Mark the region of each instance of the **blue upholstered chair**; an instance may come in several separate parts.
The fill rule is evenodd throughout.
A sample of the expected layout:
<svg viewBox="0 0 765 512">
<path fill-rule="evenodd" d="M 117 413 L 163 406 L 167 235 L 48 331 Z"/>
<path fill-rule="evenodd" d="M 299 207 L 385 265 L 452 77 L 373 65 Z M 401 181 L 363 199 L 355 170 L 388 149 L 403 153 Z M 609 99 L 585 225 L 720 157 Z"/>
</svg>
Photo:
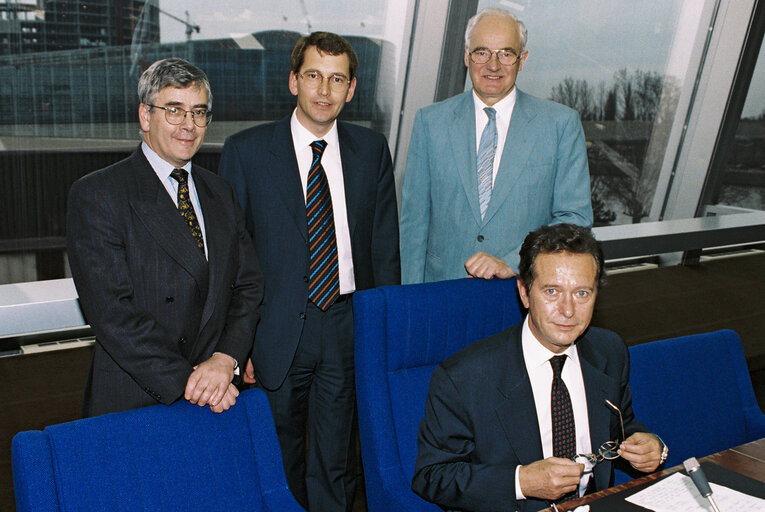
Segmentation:
<svg viewBox="0 0 765 512">
<path fill-rule="evenodd" d="M 666 442 L 670 449 L 666 467 L 678 465 L 688 458 L 709 455 L 765 436 L 765 416 L 756 402 L 741 342 L 737 334 L 729 329 L 716 332 L 687 336 L 642 344 L 630 348 L 631 366 L 630 384 L 633 395 L 633 408 L 637 418 Z M 632 478 L 618 471 L 615 482 L 620 483 Z"/>
<path fill-rule="evenodd" d="M 410 488 L 417 452 L 417 430 L 424 413 L 425 401 L 432 370 L 443 360 L 472 342 L 495 333 L 520 321 L 521 317 L 515 280 L 498 280 L 463 279 L 433 283 L 386 287 L 359 292 L 354 295 L 356 379 L 360 432 L 368 508 L 370 512 L 436 511 L 441 510 L 418 497 Z"/>
<path fill-rule="evenodd" d="M 241 510 L 282 512 L 303 511 L 287 488 L 280 451 L 267 398 L 260 390 L 250 390 L 242 393 L 233 408 L 221 414 L 181 401 L 169 407 L 160 405 L 51 426 L 42 431 L 21 432 L 14 437 L 12 444 L 14 487 L 18 512 L 41 512 L 71 510 L 147 511 L 172 510 L 224 511 Z"/>
</svg>

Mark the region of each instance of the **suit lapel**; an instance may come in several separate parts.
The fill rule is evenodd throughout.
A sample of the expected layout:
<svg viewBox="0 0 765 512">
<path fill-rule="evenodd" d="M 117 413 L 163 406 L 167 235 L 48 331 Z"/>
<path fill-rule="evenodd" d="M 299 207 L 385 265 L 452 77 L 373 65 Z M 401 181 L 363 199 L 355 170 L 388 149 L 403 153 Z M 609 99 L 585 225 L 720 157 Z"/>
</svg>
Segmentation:
<svg viewBox="0 0 765 512">
<path fill-rule="evenodd" d="M 507 439 L 514 451 L 520 464 L 528 464 L 543 458 L 543 454 L 533 393 L 526 368 L 521 345 L 521 323 L 514 328 L 508 332 L 506 356 L 498 384 L 498 391 L 503 398 L 496 409 L 496 413 Z M 536 419 L 532 424 L 531 418 Z"/>
<path fill-rule="evenodd" d="M 356 223 L 356 213 L 360 208 L 359 202 L 362 198 L 362 194 L 357 193 L 362 187 L 363 173 L 359 171 L 365 168 L 360 158 L 360 148 L 346 127 L 343 123 L 338 122 L 338 138 L 339 142 L 345 195 L 346 211 L 351 239 L 353 239 Z"/>
<path fill-rule="evenodd" d="M 524 171 L 533 146 L 534 135 L 530 125 L 535 115 L 534 111 L 528 107 L 528 102 L 526 94 L 517 89 L 516 103 L 513 110 L 512 116 L 504 146 L 499 168 L 495 180 L 490 201 L 484 219 L 485 224 L 490 221 L 510 195 L 510 191 L 518 180 Z"/>
<path fill-rule="evenodd" d="M 606 441 L 611 440 L 610 423 L 612 413 L 605 403 L 606 398 L 618 404 L 613 395 L 614 390 L 618 390 L 618 382 L 612 377 L 605 373 L 606 359 L 594 350 L 585 334 L 577 343 L 585 390 L 587 405 L 591 447 L 594 453 Z M 595 467 L 594 473 L 597 489 L 603 489 L 609 486 L 611 463 L 604 461 Z"/>
<path fill-rule="evenodd" d="M 305 210 L 305 198 L 294 148 L 290 125 L 290 117 L 286 117 L 276 124 L 270 144 L 270 165 L 266 166 L 271 178 L 272 188 L 279 196 L 296 225 L 303 238 L 307 241 L 307 224 Z"/>
<path fill-rule="evenodd" d="M 212 315 L 221 286 L 224 271 L 228 263 L 229 255 L 224 252 L 228 246 L 225 242 L 225 233 L 224 229 L 227 225 L 225 215 L 220 206 L 222 199 L 216 196 L 202 174 L 198 171 L 194 176 L 194 182 L 204 219 L 207 250 L 209 283 L 207 296 L 200 323 L 200 331 Z"/>
<path fill-rule="evenodd" d="M 179 213 L 175 205 L 143 154 L 140 148 L 131 157 L 135 188 L 130 200 L 132 207 L 156 242 L 167 252 L 169 256 L 190 273 L 203 293 L 207 293 L 207 264 L 189 230 Z"/>
<path fill-rule="evenodd" d="M 472 92 L 465 92 L 455 106 L 448 129 L 448 137 L 442 144 L 451 148 L 452 162 L 456 167 L 462 183 L 470 209 L 477 223 L 482 225 L 478 195 L 478 191 L 475 119 L 475 109 Z"/>
</svg>

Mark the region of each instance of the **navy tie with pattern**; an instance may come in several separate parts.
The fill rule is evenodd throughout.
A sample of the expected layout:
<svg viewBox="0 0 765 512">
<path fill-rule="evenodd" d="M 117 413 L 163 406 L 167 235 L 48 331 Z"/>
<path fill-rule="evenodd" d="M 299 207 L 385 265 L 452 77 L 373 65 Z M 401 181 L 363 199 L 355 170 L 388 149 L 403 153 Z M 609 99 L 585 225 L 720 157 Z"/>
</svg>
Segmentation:
<svg viewBox="0 0 765 512">
<path fill-rule="evenodd" d="M 550 358 L 550 363 L 553 370 L 553 376 L 551 394 L 552 430 L 553 457 L 572 459 L 576 454 L 576 439 L 575 424 L 572 405 L 569 392 L 561 377 L 562 369 L 566 360 L 567 356 L 561 355 Z M 560 498 L 559 502 L 566 501 L 577 497 L 579 493 L 575 491 Z"/>
<path fill-rule="evenodd" d="M 324 140 L 318 140 L 311 143 L 313 154 L 313 160 L 308 174 L 306 196 L 306 211 L 308 230 L 308 242 L 310 255 L 309 276 L 309 300 L 324 312 L 332 305 L 339 295 L 339 279 L 337 245 L 331 195 L 327 178 L 321 162 L 322 155 L 327 144 Z"/>
<path fill-rule="evenodd" d="M 205 255 L 204 242 L 201 229 L 190 198 L 188 183 L 188 172 L 184 169 L 175 168 L 171 173 L 171 177 L 178 181 L 177 204 L 178 211 L 185 220 L 188 227 L 198 247 L 201 251 L 203 256 Z"/>
</svg>

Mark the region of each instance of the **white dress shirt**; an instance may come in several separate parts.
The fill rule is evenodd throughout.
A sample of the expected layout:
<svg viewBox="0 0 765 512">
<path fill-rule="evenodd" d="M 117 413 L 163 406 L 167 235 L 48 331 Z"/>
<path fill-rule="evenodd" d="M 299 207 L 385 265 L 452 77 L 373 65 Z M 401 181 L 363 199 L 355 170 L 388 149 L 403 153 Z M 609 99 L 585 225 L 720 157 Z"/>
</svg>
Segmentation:
<svg viewBox="0 0 765 512">
<path fill-rule="evenodd" d="M 585 390 L 577 348 L 574 344 L 560 354 L 554 353 L 546 348 L 536 339 L 529 326 L 529 316 L 527 315 L 522 327 L 522 347 L 525 365 L 531 384 L 536 410 L 544 458 L 553 457 L 551 399 L 551 393 L 553 373 L 550 359 L 556 355 L 566 355 L 567 358 L 562 370 L 561 377 L 569 392 L 573 410 L 576 434 L 576 452 L 584 454 L 591 453 L 591 446 L 588 415 Z M 515 474 L 516 495 L 517 499 L 526 499 L 520 489 L 518 467 Z M 585 490 L 592 473 L 583 473 L 580 483 L 580 494 Z"/>
<path fill-rule="evenodd" d="M 291 120 L 291 132 L 305 200 L 308 175 L 313 158 L 313 151 L 310 145 L 314 141 L 323 139 L 327 144 L 322 156 L 321 163 L 328 180 L 332 203 L 337 243 L 339 279 L 339 293 L 343 295 L 355 292 L 355 282 L 349 226 L 346 205 L 343 172 L 336 121 L 329 132 L 322 137 L 316 137 L 299 122 L 294 110 Z"/>
<path fill-rule="evenodd" d="M 515 87 L 505 98 L 504 98 L 491 107 L 495 109 L 496 115 L 495 119 L 497 130 L 497 147 L 495 153 L 493 165 L 493 184 L 496 179 L 497 174 L 501 160 L 506 139 L 517 96 Z M 476 132 L 476 155 L 478 152 L 481 138 L 485 127 L 488 123 L 488 117 L 483 108 L 488 107 L 473 90 L 473 96 L 475 108 Z"/>
<path fill-rule="evenodd" d="M 179 184 L 177 180 L 172 177 L 171 174 L 175 167 L 163 159 L 143 141 L 141 147 L 144 154 L 162 184 L 167 191 L 177 208 L 178 202 L 177 196 Z M 207 252 L 206 233 L 203 214 L 197 193 L 193 176 L 191 160 L 182 167 L 188 172 L 188 183 L 190 200 L 197 218 L 202 233 L 205 255 L 207 257 Z"/>
</svg>

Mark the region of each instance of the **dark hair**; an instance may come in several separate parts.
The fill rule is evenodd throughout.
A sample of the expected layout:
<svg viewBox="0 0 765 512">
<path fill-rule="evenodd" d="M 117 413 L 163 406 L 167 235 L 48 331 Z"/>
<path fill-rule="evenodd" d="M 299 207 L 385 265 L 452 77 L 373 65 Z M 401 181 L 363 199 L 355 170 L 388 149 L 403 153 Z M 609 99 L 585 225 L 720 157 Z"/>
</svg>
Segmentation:
<svg viewBox="0 0 765 512">
<path fill-rule="evenodd" d="M 536 257 L 541 253 L 550 254 L 548 253 L 568 252 L 578 254 L 590 254 L 595 260 L 597 266 L 596 283 L 599 286 L 605 283 L 604 260 L 600 244 L 594 237 L 590 229 L 575 225 L 566 223 L 540 227 L 527 235 L 520 250 L 519 277 L 527 290 L 531 289 L 534 278 Z"/>
<path fill-rule="evenodd" d="M 142 73 L 138 83 L 138 94 L 140 102 L 148 105 L 154 103 L 156 95 L 163 89 L 169 86 L 179 88 L 185 88 L 191 85 L 195 85 L 204 89 L 208 97 L 208 108 L 212 111 L 212 94 L 209 81 L 204 71 L 185 60 L 178 58 L 166 58 L 155 62 Z"/>
<path fill-rule="evenodd" d="M 305 53 L 308 47 L 315 46 L 320 54 L 325 53 L 335 56 L 347 54 L 349 62 L 349 79 L 354 79 L 359 63 L 357 55 L 348 41 L 343 37 L 333 33 L 327 32 L 314 32 L 299 39 L 292 51 L 290 59 L 291 70 L 296 74 L 299 72 L 304 60 Z"/>
</svg>

